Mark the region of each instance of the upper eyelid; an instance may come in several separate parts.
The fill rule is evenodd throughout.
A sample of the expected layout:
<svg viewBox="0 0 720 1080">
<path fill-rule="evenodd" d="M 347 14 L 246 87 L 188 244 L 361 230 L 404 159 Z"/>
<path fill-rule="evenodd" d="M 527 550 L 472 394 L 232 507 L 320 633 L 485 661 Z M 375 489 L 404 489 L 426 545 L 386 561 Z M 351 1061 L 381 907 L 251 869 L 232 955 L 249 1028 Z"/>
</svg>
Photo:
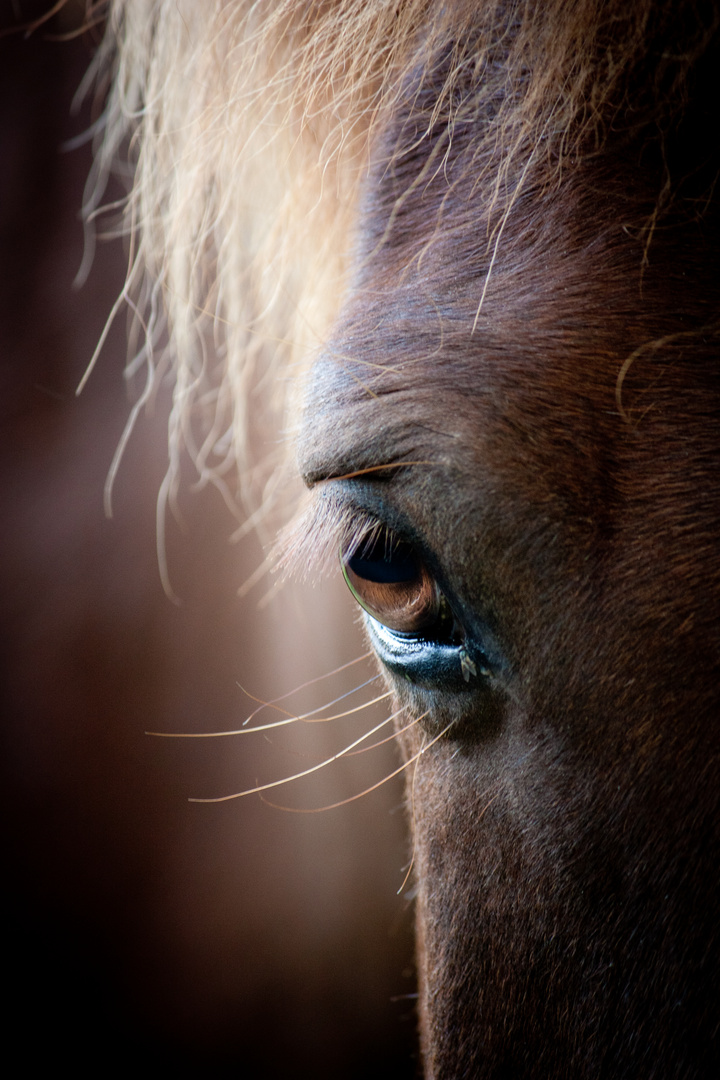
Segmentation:
<svg viewBox="0 0 720 1080">
<path fill-rule="evenodd" d="M 323 480 L 306 493 L 303 506 L 291 523 L 280 535 L 276 550 L 280 567 L 294 577 L 315 580 L 337 570 L 340 550 L 352 550 L 370 533 L 383 529 L 393 534 L 401 541 L 410 545 L 435 577 L 444 577 L 431 549 L 403 513 L 395 507 L 386 486 L 370 481 L 343 478 Z"/>
<path fill-rule="evenodd" d="M 306 497 L 303 506 L 280 536 L 276 548 L 276 559 L 281 568 L 304 578 L 318 575 L 337 565 L 340 546 L 352 546 L 373 530 L 393 527 L 379 516 L 366 509 L 344 489 L 345 482 L 328 481 L 313 489 Z"/>
</svg>

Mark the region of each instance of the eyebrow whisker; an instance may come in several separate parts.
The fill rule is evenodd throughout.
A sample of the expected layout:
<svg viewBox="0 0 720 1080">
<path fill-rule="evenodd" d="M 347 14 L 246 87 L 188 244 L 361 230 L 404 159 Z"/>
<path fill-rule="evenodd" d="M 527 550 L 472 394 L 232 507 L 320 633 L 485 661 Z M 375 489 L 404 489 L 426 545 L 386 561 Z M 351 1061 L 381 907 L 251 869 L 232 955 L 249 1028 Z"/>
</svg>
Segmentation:
<svg viewBox="0 0 720 1080">
<path fill-rule="evenodd" d="M 318 483 L 329 483 L 346 480 L 354 479 L 374 472 L 383 471 L 405 467 L 425 465 L 429 466 L 436 465 L 437 462 L 430 460 L 401 460 L 403 461 L 390 462 L 366 467 L 346 474 L 329 476 Z"/>
</svg>

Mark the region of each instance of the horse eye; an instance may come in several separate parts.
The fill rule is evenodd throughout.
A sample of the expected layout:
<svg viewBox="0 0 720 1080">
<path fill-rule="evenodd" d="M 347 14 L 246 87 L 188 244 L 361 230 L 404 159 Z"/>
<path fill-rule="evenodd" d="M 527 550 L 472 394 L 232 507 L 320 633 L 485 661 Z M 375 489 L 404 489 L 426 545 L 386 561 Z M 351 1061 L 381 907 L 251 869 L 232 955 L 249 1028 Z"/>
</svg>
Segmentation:
<svg viewBox="0 0 720 1080">
<path fill-rule="evenodd" d="M 403 634 L 420 635 L 438 626 L 447 605 L 436 583 L 409 543 L 403 541 L 387 530 L 370 536 L 349 554 L 341 552 L 343 575 L 356 600 L 372 617 L 389 629 Z"/>
</svg>

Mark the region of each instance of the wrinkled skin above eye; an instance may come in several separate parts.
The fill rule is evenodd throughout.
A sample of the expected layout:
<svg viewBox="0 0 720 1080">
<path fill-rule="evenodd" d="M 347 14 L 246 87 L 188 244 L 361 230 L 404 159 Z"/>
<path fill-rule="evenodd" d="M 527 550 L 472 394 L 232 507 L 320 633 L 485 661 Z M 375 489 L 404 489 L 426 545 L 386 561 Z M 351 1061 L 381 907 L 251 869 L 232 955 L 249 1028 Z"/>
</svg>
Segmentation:
<svg viewBox="0 0 720 1080">
<path fill-rule="evenodd" d="M 353 553 L 340 552 L 344 577 L 356 600 L 375 619 L 390 630 L 403 634 L 423 636 L 431 633 L 433 637 L 448 633 L 452 625 L 447 603 L 437 584 L 411 546 L 386 530 L 368 538 Z"/>
</svg>

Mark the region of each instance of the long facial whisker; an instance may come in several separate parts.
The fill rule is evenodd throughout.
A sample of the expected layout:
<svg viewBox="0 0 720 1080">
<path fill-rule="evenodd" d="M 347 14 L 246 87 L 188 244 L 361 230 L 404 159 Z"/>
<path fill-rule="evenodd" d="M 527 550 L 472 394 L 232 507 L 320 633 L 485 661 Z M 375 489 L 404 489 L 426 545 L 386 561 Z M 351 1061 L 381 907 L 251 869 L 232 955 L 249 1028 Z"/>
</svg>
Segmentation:
<svg viewBox="0 0 720 1080">
<path fill-rule="evenodd" d="M 307 718 L 310 714 L 295 716 L 287 719 L 234 732 L 228 734 L 246 734 L 263 732 L 285 726 L 298 721 L 310 724 L 324 723 L 344 718 L 362 712 L 366 709 L 391 697 L 391 691 L 386 691 L 385 693 L 342 712 L 328 716 Z M 394 733 L 388 739 L 374 745 L 379 745 L 395 737 Z M 353 755 L 359 753 L 364 751 L 353 751 Z"/>
<path fill-rule="evenodd" d="M 306 682 L 292 691 L 276 699 L 266 702 L 254 696 L 238 684 L 245 695 L 261 704 L 244 720 L 241 729 L 232 729 L 214 732 L 168 732 L 146 731 L 145 735 L 163 738 L 216 738 L 265 731 L 308 719 L 317 713 L 329 708 L 379 679 L 381 675 L 377 674 L 321 706 L 300 715 L 291 712 L 279 706 L 277 702 L 284 700 L 308 686 L 327 678 L 368 657 L 371 653 L 367 653 L 327 674 Z M 286 718 L 269 724 L 247 727 L 248 722 L 266 707 L 272 708 L 285 714 Z M 381 699 L 379 698 L 358 707 L 357 711 Z M 333 719 L 333 716 L 319 719 Z"/>
<path fill-rule="evenodd" d="M 312 774 L 342 758 L 357 746 L 393 721 L 402 710 L 401 708 L 394 713 L 334 755 L 311 767 L 285 778 L 229 795 L 210 798 L 190 798 L 189 802 L 204 803 L 216 803 L 228 801 L 275 788 Z"/>
<path fill-rule="evenodd" d="M 316 717 L 309 718 L 311 714 L 300 715 L 297 719 L 307 723 L 322 723 L 335 720 L 355 714 L 373 705 L 388 699 L 391 695 L 391 690 L 384 693 L 351 709 L 330 716 Z M 261 730 L 257 728 L 249 730 Z"/>
<path fill-rule="evenodd" d="M 357 794 L 335 803 L 322 807 L 309 809 L 288 807 L 273 803 L 266 799 L 262 799 L 270 806 L 291 813 L 302 814 L 318 813 L 335 809 L 364 797 L 380 787 L 401 773 L 416 761 L 451 729 L 455 721 L 451 721 L 441 732 L 425 745 L 411 758 L 375 784 Z M 415 722 L 418 722 L 428 715 L 429 710 L 417 718 Z M 266 789 L 254 789 L 260 791 Z"/>
<path fill-rule="evenodd" d="M 328 716 L 318 717 L 313 714 L 326 708 L 358 691 L 380 676 L 376 676 L 336 699 L 308 713 L 296 715 L 289 714 L 287 718 L 260 725 L 216 732 L 170 733 L 146 732 L 147 735 L 170 738 L 218 738 L 226 736 L 233 736 L 253 734 L 281 728 L 297 722 L 312 723 L 322 723 L 337 720 L 361 712 L 371 706 L 387 699 L 392 695 L 389 691 L 345 711 Z"/>
<path fill-rule="evenodd" d="M 307 683 L 303 683 L 284 693 L 278 698 L 273 698 L 269 701 L 263 701 L 262 698 L 257 698 L 240 684 L 237 684 L 249 700 L 259 702 L 259 707 L 242 722 L 246 724 L 265 708 L 271 708 L 278 703 L 292 697 L 301 690 L 307 690 L 309 686 L 314 686 L 318 683 L 322 683 L 326 679 L 345 671 L 364 660 L 368 660 L 372 655 L 372 649 L 369 650 L 353 660 L 349 660 L 347 664 L 341 664 L 323 675 L 317 675 L 313 678 L 308 678 Z"/>
<path fill-rule="evenodd" d="M 298 714 L 296 718 L 302 720 L 307 720 L 326 709 L 330 708 L 339 702 L 346 699 L 360 690 L 378 681 L 381 677 L 379 672 L 363 682 L 344 692 L 333 700 L 304 713 Z"/>
<path fill-rule="evenodd" d="M 347 756 L 355 756 L 366 753 L 387 744 L 406 732 L 418 723 L 418 717 L 403 727 L 395 731 L 390 735 L 368 746 L 358 750 L 353 751 Z"/>
<path fill-rule="evenodd" d="M 369 658 L 374 654 L 369 649 L 367 652 L 342 665 L 322 675 L 310 679 L 277 698 L 266 701 L 253 695 L 240 684 L 237 684 L 244 694 L 253 701 L 259 703 L 259 707 L 246 718 L 244 725 L 248 724 L 263 708 L 277 706 L 279 702 L 284 701 L 307 688 L 334 676 L 359 663 Z"/>
<path fill-rule="evenodd" d="M 223 732 L 215 734 L 247 734 L 276 729 L 297 722 L 318 723 L 331 721 L 360 712 L 372 705 L 384 700 L 390 696 L 390 691 L 343 712 L 327 716 L 317 716 L 316 714 L 325 710 L 356 693 L 360 690 L 377 681 L 381 676 L 377 674 L 364 682 L 343 693 L 333 700 L 303 714 L 292 714 L 283 709 L 282 711 L 287 713 L 288 718 L 263 725 L 246 727 L 247 721 L 245 721 L 242 728 L 235 731 Z"/>
<path fill-rule="evenodd" d="M 296 714 L 272 702 L 262 703 L 243 723 L 242 727 L 248 731 L 258 731 L 265 730 L 269 727 L 280 726 L 300 720 L 305 720 L 345 699 L 371 683 L 379 679 L 381 675 L 377 674 L 366 681 L 355 686 L 334 699 L 303 714 Z M 287 719 L 282 721 L 263 726 L 255 726 L 247 729 L 247 726 L 251 719 L 259 713 L 265 707 L 271 707 L 285 715 Z M 256 701 L 262 700 L 255 697 L 241 687 L 246 695 Z M 291 695 L 284 695 L 282 699 L 275 700 L 283 700 Z M 239 732 L 227 732 L 227 734 L 234 734 Z"/>
<path fill-rule="evenodd" d="M 412 827 L 411 831 L 412 841 L 412 852 L 410 862 L 407 871 L 400 887 L 397 891 L 397 895 L 400 895 L 404 890 L 411 875 L 415 860 L 416 850 L 416 829 L 415 825 L 416 821 L 415 806 L 415 788 L 420 758 L 424 749 L 424 736 L 423 739 L 423 744 L 415 762 L 411 786 L 411 799 Z"/>
<path fill-rule="evenodd" d="M 416 718 L 403 727 L 394 731 L 388 736 L 367 746 L 347 753 L 345 757 L 353 757 L 367 753 L 395 740 L 398 736 L 404 733 L 418 723 L 418 719 Z M 389 692 L 380 698 L 375 699 L 358 708 L 358 711 L 386 698 L 392 695 Z M 301 756 L 308 757 L 308 753 L 293 751 L 293 756 Z M 349 714 L 339 714 L 339 716 L 350 715 Z M 340 717 L 327 718 L 330 719 L 335 719 Z"/>
<path fill-rule="evenodd" d="M 371 698 L 340 713 L 335 713 L 330 716 L 312 716 L 317 712 L 316 708 L 310 713 L 302 713 L 298 716 L 290 715 L 283 720 L 272 720 L 272 724 L 258 724 L 251 728 L 236 728 L 231 731 L 145 731 L 146 735 L 153 735 L 160 739 L 221 739 L 227 735 L 252 735 L 262 731 L 273 731 L 279 728 L 285 728 L 290 724 L 325 724 L 332 720 L 339 720 L 346 716 L 351 716 L 390 698 L 391 691 L 387 690 L 377 698 Z M 335 700 L 340 701 L 369 684 L 362 683 Z M 332 701 L 320 707 L 327 708 L 337 702 Z M 368 683 L 372 683 L 373 679 L 368 679 Z"/>
</svg>

